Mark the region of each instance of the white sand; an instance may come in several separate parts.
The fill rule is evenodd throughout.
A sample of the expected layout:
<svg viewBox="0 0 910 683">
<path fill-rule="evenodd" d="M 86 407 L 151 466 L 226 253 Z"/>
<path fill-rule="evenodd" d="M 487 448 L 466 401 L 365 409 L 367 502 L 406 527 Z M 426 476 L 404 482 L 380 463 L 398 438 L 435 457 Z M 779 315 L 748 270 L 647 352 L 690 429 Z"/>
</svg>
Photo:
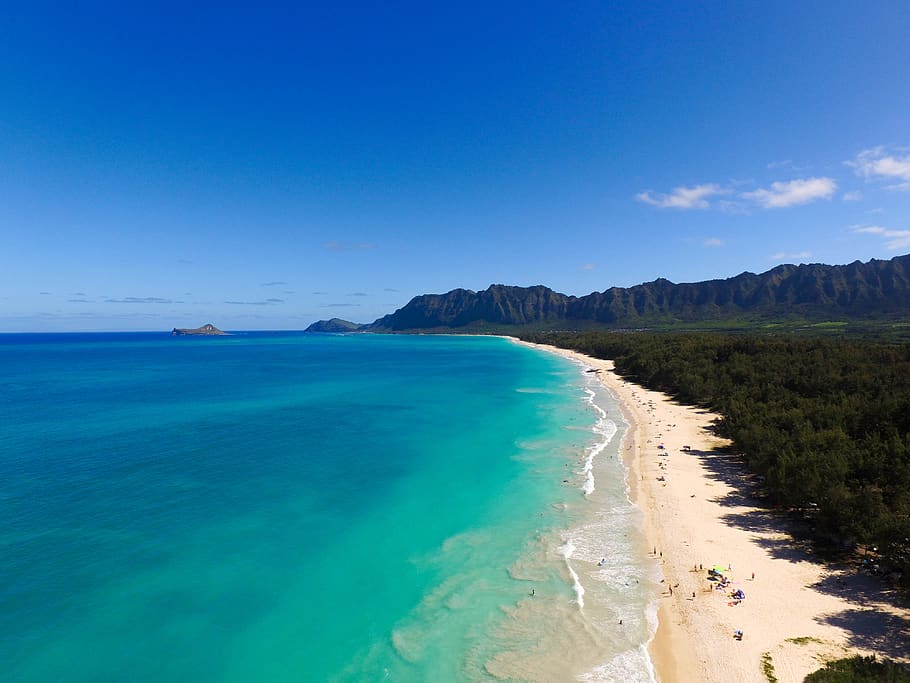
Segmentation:
<svg viewBox="0 0 910 683">
<path fill-rule="evenodd" d="M 613 372 L 613 363 L 546 346 L 539 346 L 598 369 L 602 381 L 623 405 L 630 428 L 622 447 L 628 467 L 633 499 L 645 512 L 645 529 L 668 586 L 660 606 L 658 630 L 650 649 L 660 681 L 752 681 L 766 683 L 762 659 L 769 661 L 779 682 L 800 681 L 827 660 L 862 653 L 910 661 L 910 610 L 894 607 L 893 597 L 874 580 L 845 568 L 837 569 L 816 562 L 786 531 L 786 517 L 761 508 L 748 495 L 748 476 L 736 457 L 711 451 L 725 443 L 711 434 L 710 425 L 717 416 L 697 408 L 677 404 L 666 396 L 626 382 Z M 748 597 L 738 606 L 706 579 L 708 566 L 731 566 L 732 589 L 741 588 Z M 742 642 L 733 639 L 735 628 L 744 631 Z"/>
</svg>

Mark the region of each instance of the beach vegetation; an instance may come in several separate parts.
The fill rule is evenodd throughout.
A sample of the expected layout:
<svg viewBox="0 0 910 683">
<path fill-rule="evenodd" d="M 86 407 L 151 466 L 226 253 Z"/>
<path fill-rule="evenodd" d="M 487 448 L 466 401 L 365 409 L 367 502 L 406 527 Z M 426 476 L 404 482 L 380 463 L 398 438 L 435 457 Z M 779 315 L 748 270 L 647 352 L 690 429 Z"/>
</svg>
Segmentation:
<svg viewBox="0 0 910 683">
<path fill-rule="evenodd" d="M 801 637 L 795 637 L 786 639 L 786 642 L 798 645 L 806 645 L 810 643 L 824 644 L 824 641 L 814 637 L 805 636 Z"/>
<path fill-rule="evenodd" d="M 762 671 L 768 683 L 778 683 L 778 679 L 776 676 L 772 658 L 769 652 L 762 653 L 761 661 Z"/>
<path fill-rule="evenodd" d="M 824 667 L 806 676 L 803 683 L 910 683 L 910 672 L 904 666 L 889 660 L 879 660 L 873 656 L 866 657 L 857 656 L 830 662 Z"/>
</svg>

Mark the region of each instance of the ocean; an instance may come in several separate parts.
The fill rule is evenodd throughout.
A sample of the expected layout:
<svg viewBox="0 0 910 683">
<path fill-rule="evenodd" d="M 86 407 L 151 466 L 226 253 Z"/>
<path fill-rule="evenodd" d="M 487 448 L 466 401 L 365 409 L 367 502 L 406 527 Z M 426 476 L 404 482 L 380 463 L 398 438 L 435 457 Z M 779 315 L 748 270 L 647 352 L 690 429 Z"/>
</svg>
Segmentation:
<svg viewBox="0 0 910 683">
<path fill-rule="evenodd" d="M 646 647 L 655 627 L 659 577 L 642 534 L 640 512 L 630 503 L 619 448 L 625 426 L 616 403 L 594 376 L 572 361 L 504 339 L 485 337 L 239 333 L 224 337 L 181 337 L 152 333 L 0 335 L 0 679 L 20 682 L 481 681 L 654 681 Z"/>
</svg>

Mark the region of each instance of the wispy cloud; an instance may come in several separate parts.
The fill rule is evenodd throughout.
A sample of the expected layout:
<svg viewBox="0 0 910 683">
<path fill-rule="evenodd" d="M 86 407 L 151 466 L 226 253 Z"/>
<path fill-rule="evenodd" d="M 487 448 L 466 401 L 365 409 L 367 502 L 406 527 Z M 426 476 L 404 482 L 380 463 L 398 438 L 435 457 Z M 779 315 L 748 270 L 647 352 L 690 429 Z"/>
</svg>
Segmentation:
<svg viewBox="0 0 910 683">
<path fill-rule="evenodd" d="M 787 169 L 793 172 L 806 172 L 812 165 L 802 162 L 798 163 L 791 159 L 783 159 L 785 160 L 772 161 L 766 165 L 767 170 Z"/>
<path fill-rule="evenodd" d="M 274 281 L 270 282 L 262 283 L 261 286 L 266 287 L 286 286 L 289 283 L 282 281 Z"/>
<path fill-rule="evenodd" d="M 383 291 L 387 292 L 391 292 L 396 293 L 400 291 L 398 290 L 393 288 L 385 287 Z"/>
<path fill-rule="evenodd" d="M 589 271 L 596 269 L 596 265 L 593 263 L 587 263 L 580 266 L 581 271 L 582 270 Z"/>
<path fill-rule="evenodd" d="M 51 292 L 46 291 L 42 291 L 38 294 L 41 295 L 45 296 L 47 295 L 51 295 Z"/>
<path fill-rule="evenodd" d="M 825 177 L 773 182 L 768 189 L 763 188 L 750 192 L 741 193 L 742 198 L 753 201 L 763 208 L 785 208 L 810 203 L 820 199 L 830 199 L 836 190 L 837 184 L 834 179 Z"/>
<path fill-rule="evenodd" d="M 717 202 L 718 209 L 724 213 L 731 215 L 746 215 L 750 214 L 750 208 L 745 202 L 739 201 L 722 199 Z"/>
<path fill-rule="evenodd" d="M 375 249 L 375 244 L 371 243 L 351 243 L 332 240 L 323 243 L 323 247 L 329 250 L 338 252 L 347 251 L 360 251 Z"/>
<path fill-rule="evenodd" d="M 321 307 L 326 308 L 352 307 L 359 307 L 362 305 L 358 303 L 332 303 L 328 304 L 325 304 Z"/>
<path fill-rule="evenodd" d="M 886 239 L 885 246 L 888 250 L 893 250 L 904 249 L 910 247 L 910 230 L 896 230 L 876 225 L 855 225 L 851 227 L 855 233 L 876 235 Z"/>
<path fill-rule="evenodd" d="M 353 292 L 349 294 L 349 296 L 356 297 L 365 297 L 369 296 L 367 293 L 363 292 Z"/>
<path fill-rule="evenodd" d="M 252 306 L 268 306 L 284 302 L 280 299 L 269 298 L 271 299 L 248 301 L 243 301 L 231 300 L 222 302 L 225 304 L 231 305 Z"/>
<path fill-rule="evenodd" d="M 125 297 L 120 299 L 112 298 L 104 299 L 105 303 L 132 304 L 181 304 L 185 302 L 177 300 L 155 297 Z"/>
<path fill-rule="evenodd" d="M 793 160 L 787 159 L 785 160 L 774 161 L 767 164 L 767 169 L 774 169 L 793 166 Z"/>
<path fill-rule="evenodd" d="M 315 291 L 311 293 L 314 295 L 323 296 L 328 295 L 328 292 L 322 291 Z"/>
<path fill-rule="evenodd" d="M 857 174 L 871 180 L 897 181 L 893 184 L 887 185 L 887 189 L 910 191 L 910 155 L 905 148 L 900 148 L 894 153 L 890 152 L 883 146 L 878 146 L 860 152 L 853 161 L 846 163 L 854 168 Z"/>
<path fill-rule="evenodd" d="M 703 246 L 711 248 L 724 246 L 724 241 L 720 239 L 715 237 L 711 237 L 704 240 L 703 242 Z"/>
<path fill-rule="evenodd" d="M 844 201 L 859 201 L 863 199 L 863 193 L 860 191 L 850 191 L 843 194 L 842 199 Z"/>
<path fill-rule="evenodd" d="M 691 209 L 705 209 L 710 208 L 709 197 L 718 195 L 729 194 L 728 190 L 714 183 L 708 183 L 689 187 L 683 186 L 676 187 L 669 193 L 654 193 L 649 190 L 638 193 L 635 197 L 638 201 L 662 208 Z"/>
<path fill-rule="evenodd" d="M 800 252 L 780 252 L 773 254 L 770 258 L 771 261 L 778 262 L 788 260 L 797 260 L 809 258 L 813 255 L 808 251 L 802 251 Z"/>
</svg>

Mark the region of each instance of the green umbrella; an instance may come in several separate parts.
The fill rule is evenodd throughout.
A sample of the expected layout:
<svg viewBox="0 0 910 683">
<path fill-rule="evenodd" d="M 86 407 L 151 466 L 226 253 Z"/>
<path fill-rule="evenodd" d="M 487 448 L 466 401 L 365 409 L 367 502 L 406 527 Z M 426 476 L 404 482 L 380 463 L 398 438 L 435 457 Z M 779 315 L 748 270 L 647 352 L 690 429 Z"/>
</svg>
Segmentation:
<svg viewBox="0 0 910 683">
<path fill-rule="evenodd" d="M 713 570 L 717 573 L 725 573 L 727 570 L 723 567 L 719 565 L 714 565 Z"/>
</svg>

